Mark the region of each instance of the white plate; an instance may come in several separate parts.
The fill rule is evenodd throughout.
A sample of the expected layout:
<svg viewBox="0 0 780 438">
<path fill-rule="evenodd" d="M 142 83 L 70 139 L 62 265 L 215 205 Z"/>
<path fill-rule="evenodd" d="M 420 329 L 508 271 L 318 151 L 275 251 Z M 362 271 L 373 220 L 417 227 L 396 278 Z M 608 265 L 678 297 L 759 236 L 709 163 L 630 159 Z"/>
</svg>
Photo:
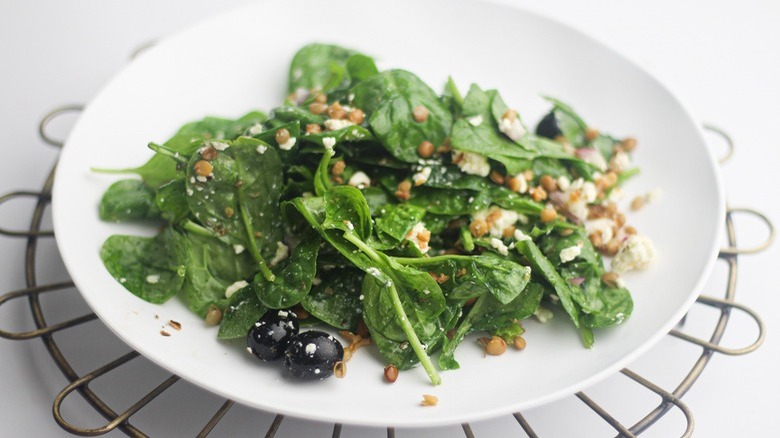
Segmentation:
<svg viewBox="0 0 780 438">
<path fill-rule="evenodd" d="M 166 40 L 133 61 L 88 105 L 61 154 L 54 192 L 54 223 L 59 247 L 68 269 L 85 299 L 108 327 L 141 354 L 187 380 L 246 405 L 310 419 L 368 425 L 430 426 L 482 419 L 539 405 L 582 389 L 619 370 L 657 341 L 679 320 L 695 298 L 716 257 L 724 209 L 723 193 L 714 161 L 705 144 L 697 122 L 669 91 L 644 71 L 596 41 L 554 21 L 519 10 L 484 3 L 437 1 L 374 2 L 341 0 L 261 2 L 219 17 Z M 560 315 L 547 325 L 526 322 L 528 347 L 522 352 L 510 350 L 501 357 L 485 357 L 475 343 L 466 341 L 456 354 L 462 369 L 443 373 L 443 385 L 432 388 L 421 368 L 403 373 L 394 385 L 382 383 L 382 360 L 369 349 L 359 351 L 350 362 L 346 378 L 304 384 L 284 379 L 281 366 L 264 366 L 247 355 L 240 344 L 216 341 L 216 329 L 207 327 L 176 298 L 162 306 L 147 304 L 123 289 L 105 270 L 98 255 L 104 239 L 115 233 L 152 235 L 154 231 L 144 227 L 101 223 L 96 215 L 99 198 L 114 178 L 90 173 L 90 166 L 121 168 L 141 164 L 150 156 L 146 142 L 165 140 L 181 123 L 208 115 L 237 116 L 253 108 L 269 109 L 283 101 L 289 60 L 298 47 L 314 40 L 347 45 L 376 56 L 382 68 L 401 67 L 415 72 L 438 90 L 451 73 L 463 90 L 474 80 L 485 88 L 497 87 L 510 105 L 519 109 L 526 120 L 534 124 L 547 108 L 538 94 L 554 95 L 571 103 L 593 125 L 618 135 L 634 135 L 640 140 L 635 159 L 643 173 L 628 184 L 627 191 L 637 195 L 659 187 L 664 197 L 628 220 L 655 242 L 660 258 L 649 271 L 625 276 L 636 302 L 633 316 L 621 327 L 597 331 L 595 348 L 586 351 L 570 323 Z M 162 338 L 160 328 L 170 318 L 182 322 L 183 330 Z M 424 392 L 439 396 L 439 406 L 424 408 L 418 405 Z"/>
</svg>

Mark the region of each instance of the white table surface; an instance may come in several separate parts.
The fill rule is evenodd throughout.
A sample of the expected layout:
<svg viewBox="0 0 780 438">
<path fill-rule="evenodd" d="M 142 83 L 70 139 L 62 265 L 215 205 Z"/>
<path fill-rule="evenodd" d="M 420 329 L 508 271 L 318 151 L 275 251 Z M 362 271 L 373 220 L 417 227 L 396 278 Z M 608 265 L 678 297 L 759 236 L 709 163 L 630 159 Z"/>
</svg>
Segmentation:
<svg viewBox="0 0 780 438">
<path fill-rule="evenodd" d="M 589 1 L 557 0 L 542 2 L 498 0 L 547 14 L 591 34 L 636 61 L 670 87 L 702 120 L 723 127 L 733 136 L 737 147 L 732 159 L 721 168 L 729 205 L 755 207 L 780 224 L 780 185 L 774 180 L 780 166 L 780 145 L 776 133 L 780 95 L 780 3 L 767 0 L 693 2 L 665 0 L 627 2 L 614 0 Z M 57 156 L 56 150 L 43 144 L 37 134 L 37 123 L 46 112 L 59 105 L 86 102 L 126 63 L 129 53 L 141 44 L 169 34 L 220 11 L 244 4 L 248 0 L 185 0 L 117 2 L 94 0 L 49 0 L 11 1 L 0 2 L 0 122 L 2 126 L 0 192 L 39 188 Z M 780 401 L 780 345 L 775 336 L 780 315 L 779 244 L 760 254 L 740 257 L 736 300 L 757 310 L 765 320 L 768 334 L 764 346 L 750 355 L 735 357 L 716 355 L 684 400 L 694 413 L 696 437 L 770 436 Z M 68 436 L 51 418 L 52 399 L 66 383 L 39 341 L 0 341 L 0 436 Z M 222 401 L 182 381 L 137 417 L 136 424 L 152 436 L 191 436 L 197 432 Z M 613 436 L 608 427 L 573 396 L 524 413 L 541 436 Z M 97 322 L 91 322 L 57 339 L 80 374 L 129 350 Z M 671 390 L 700 351 L 668 336 L 630 367 Z M 123 377 L 95 382 L 95 387 L 114 406 L 127 407 L 137 396 L 163 381 L 167 374 L 142 359 L 135 359 Z M 629 424 L 635 414 L 658 401 L 621 376 L 614 376 L 587 392 Z M 235 406 L 215 431 L 215 436 L 262 436 L 274 416 Z M 23 240 L 0 237 L 0 293 L 23 287 Z M 62 320 L 89 311 L 71 291 L 69 295 L 45 300 L 49 320 Z M 511 416 L 471 424 L 477 437 L 523 436 L 519 427 Z M 750 344 L 756 335 L 755 325 L 737 312 L 731 320 L 723 344 L 734 347 Z M 39 278 L 44 282 L 68 278 L 51 242 L 41 245 Z M 0 206 L 0 227 L 25 228 L 28 223 L 33 203 L 26 201 Z M 278 437 L 330 436 L 332 426 L 290 419 L 284 421 Z M 69 421 L 83 427 L 97 427 L 104 423 L 76 395 L 65 404 L 64 412 Z M 0 328 L 31 329 L 28 309 L 22 303 L 0 309 Z M 741 215 L 737 219 L 738 240 L 748 246 L 763 241 L 767 232 L 760 222 Z M 676 411 L 651 428 L 644 436 L 661 437 L 679 436 L 685 423 Z M 711 332 L 714 312 L 695 307 L 684 330 L 703 336 Z M 427 430 L 397 430 L 398 437 L 440 437 L 463 436 L 459 426 Z M 719 262 L 704 293 L 720 297 L 724 287 L 724 264 Z M 342 437 L 382 437 L 384 430 L 344 426 Z M 53 133 L 64 135 L 72 118 L 64 117 L 51 127 Z"/>
</svg>

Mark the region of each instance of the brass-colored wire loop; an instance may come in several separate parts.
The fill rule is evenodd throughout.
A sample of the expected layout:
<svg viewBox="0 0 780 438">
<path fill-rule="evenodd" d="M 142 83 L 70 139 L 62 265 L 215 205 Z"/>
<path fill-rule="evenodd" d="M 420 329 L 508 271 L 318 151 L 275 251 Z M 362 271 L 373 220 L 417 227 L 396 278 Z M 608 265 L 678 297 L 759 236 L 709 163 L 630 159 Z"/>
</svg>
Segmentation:
<svg viewBox="0 0 780 438">
<path fill-rule="evenodd" d="M 15 199 L 27 197 L 36 198 L 40 201 L 49 202 L 50 200 L 50 194 L 45 193 L 26 191 L 16 191 L 0 196 L 0 205 Z M 0 235 L 11 237 L 49 237 L 54 235 L 54 232 L 49 230 L 42 231 L 38 230 L 30 230 L 24 231 L 8 230 L 0 227 Z"/>
<path fill-rule="evenodd" d="M 729 247 L 723 248 L 719 251 L 723 255 L 745 255 L 758 253 L 765 250 L 773 243 L 775 235 L 774 227 L 770 219 L 762 213 L 754 209 L 748 208 L 729 207 L 727 211 L 727 216 L 732 216 L 736 213 L 742 213 L 752 215 L 758 218 L 765 224 L 768 229 L 768 236 L 764 242 L 751 248 L 740 248 L 733 245 Z"/>
<path fill-rule="evenodd" d="M 60 148 L 64 145 L 64 140 L 55 139 L 50 136 L 49 135 L 46 130 L 51 121 L 61 115 L 72 112 L 80 112 L 84 110 L 84 105 L 78 104 L 72 104 L 70 105 L 66 105 L 56 108 L 45 115 L 39 125 L 39 135 L 45 143 Z"/>
<path fill-rule="evenodd" d="M 727 146 L 726 154 L 719 158 L 719 163 L 722 164 L 726 163 L 732 156 L 734 151 L 734 143 L 730 135 L 718 127 L 713 125 L 707 124 L 703 124 L 703 128 L 708 131 L 713 133 L 721 137 L 725 142 Z"/>
<path fill-rule="evenodd" d="M 725 312 L 730 312 L 732 308 L 739 310 L 745 313 L 754 320 L 758 328 L 758 335 L 755 341 L 746 347 L 740 348 L 727 348 L 712 342 L 700 339 L 677 330 L 670 331 L 669 334 L 673 336 L 687 341 L 700 346 L 708 350 L 714 351 L 723 354 L 734 356 L 747 354 L 752 352 L 759 348 L 763 343 L 766 335 L 765 326 L 760 316 L 753 310 L 743 305 L 714 297 L 698 296 L 697 302 L 713 307 L 719 308 Z"/>
</svg>

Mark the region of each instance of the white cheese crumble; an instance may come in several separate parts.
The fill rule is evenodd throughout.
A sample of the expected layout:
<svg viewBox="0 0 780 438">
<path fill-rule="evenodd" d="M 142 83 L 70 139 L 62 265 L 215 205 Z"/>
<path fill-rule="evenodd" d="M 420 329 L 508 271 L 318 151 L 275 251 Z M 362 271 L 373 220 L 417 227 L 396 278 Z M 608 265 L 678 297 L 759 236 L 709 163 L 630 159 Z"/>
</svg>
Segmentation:
<svg viewBox="0 0 780 438">
<path fill-rule="evenodd" d="M 353 231 L 355 227 L 354 228 L 354 224 L 351 221 L 347 220 L 345 220 L 344 223 L 346 226 L 348 230 Z"/>
<path fill-rule="evenodd" d="M 567 191 L 571 183 L 570 179 L 566 176 L 562 175 L 558 177 L 557 182 L 558 188 L 562 191 Z"/>
<path fill-rule="evenodd" d="M 298 87 L 294 92 L 292 96 L 293 99 L 296 104 L 300 104 L 304 102 L 308 98 L 310 94 L 308 90 L 302 87 Z M 302 70 L 298 69 L 293 73 L 295 74 L 297 72 L 302 74 Z"/>
<path fill-rule="evenodd" d="M 430 232 L 426 228 L 424 222 L 417 222 L 413 227 L 407 234 L 406 239 L 410 241 L 424 254 L 428 252 L 430 248 L 427 243 L 430 237 Z M 428 234 L 428 239 L 420 239 L 420 234 Z"/>
<path fill-rule="evenodd" d="M 514 239 L 519 242 L 528 240 L 528 241 L 532 240 L 531 237 L 523 233 L 523 231 L 517 228 L 514 232 Z"/>
<path fill-rule="evenodd" d="M 508 117 L 504 117 L 499 120 L 498 126 L 500 131 L 506 135 L 514 141 L 518 140 L 524 136 L 527 132 L 525 128 L 520 121 L 521 120 L 517 117 L 512 118 Z"/>
<path fill-rule="evenodd" d="M 260 154 L 264 154 L 267 149 L 267 146 L 263 145 L 258 145 L 256 149 L 257 153 Z"/>
<path fill-rule="evenodd" d="M 317 349 L 315 344 L 313 343 L 308 343 L 305 348 L 305 350 L 306 354 L 311 356 L 315 354 L 316 350 Z"/>
<path fill-rule="evenodd" d="M 647 237 L 640 235 L 631 235 L 624 241 L 611 263 L 612 270 L 620 274 L 635 269 L 644 269 L 654 261 L 656 254 L 653 244 Z"/>
<path fill-rule="evenodd" d="M 536 310 L 534 311 L 534 315 L 540 323 L 546 323 L 553 318 L 553 312 L 548 309 L 541 306 L 538 306 Z"/>
<path fill-rule="evenodd" d="M 277 243 L 277 249 L 273 259 L 269 262 L 269 266 L 274 267 L 280 262 L 286 259 L 289 255 L 289 247 L 279 240 Z"/>
<path fill-rule="evenodd" d="M 513 178 L 517 181 L 518 185 L 518 187 L 516 191 L 518 193 L 526 193 L 528 190 L 528 183 L 525 177 L 522 173 L 519 174 L 514 176 Z"/>
<path fill-rule="evenodd" d="M 245 246 L 238 244 L 233 245 L 233 246 L 235 254 L 240 254 L 245 251 Z"/>
<path fill-rule="evenodd" d="M 208 181 L 208 179 L 207 177 L 198 175 L 197 177 L 196 175 L 196 179 L 199 183 L 200 182 L 204 183 Z"/>
<path fill-rule="evenodd" d="M 486 157 L 482 155 L 474 153 L 462 151 L 456 151 L 453 161 L 456 162 L 461 171 L 465 173 L 485 177 L 490 173 L 490 166 Z"/>
<path fill-rule="evenodd" d="M 413 183 L 414 181 L 415 186 L 419 186 L 423 184 L 427 181 L 430 176 L 432 171 L 431 167 L 426 166 L 421 169 L 416 173 L 412 177 Z"/>
<path fill-rule="evenodd" d="M 259 123 L 254 123 L 247 131 L 250 137 L 251 136 L 257 135 L 263 131 L 263 125 Z"/>
<path fill-rule="evenodd" d="M 208 144 L 209 145 L 213 147 L 217 150 L 219 151 L 223 151 L 229 147 L 230 145 L 224 142 L 217 141 L 213 141 Z"/>
<path fill-rule="evenodd" d="M 150 284 L 156 284 L 159 282 L 160 278 L 160 276 L 158 275 L 148 275 L 146 278 L 146 282 Z"/>
<path fill-rule="evenodd" d="M 334 147 L 336 143 L 336 139 L 333 137 L 326 137 L 321 141 L 323 141 L 323 145 L 326 149 L 330 156 L 336 155 L 335 154 Z"/>
<path fill-rule="evenodd" d="M 576 245 L 562 249 L 559 254 L 559 256 L 561 263 L 566 263 L 573 260 L 581 254 L 582 243 L 578 245 Z"/>
<path fill-rule="evenodd" d="M 617 172 L 621 172 L 629 168 L 631 164 L 629 155 L 623 151 L 617 151 L 613 156 L 609 163 L 611 169 Z"/>
<path fill-rule="evenodd" d="M 249 285 L 248 284 L 247 281 L 241 280 L 232 284 L 226 288 L 225 295 L 226 298 L 229 298 L 238 291 Z"/>
<path fill-rule="evenodd" d="M 592 203 L 597 199 L 598 191 L 594 183 L 589 181 L 582 183 L 581 193 L 583 200 L 587 203 Z"/>
<path fill-rule="evenodd" d="M 291 137 L 284 143 L 279 144 L 280 149 L 285 150 L 290 150 L 296 143 L 297 139 L 295 137 Z"/>
<path fill-rule="evenodd" d="M 483 117 L 481 115 L 477 115 L 475 116 L 469 117 L 467 120 L 471 125 L 476 127 L 481 125 L 483 121 Z"/>
<path fill-rule="evenodd" d="M 500 255 L 507 256 L 508 254 L 508 248 L 500 239 L 496 238 L 491 238 L 490 243 L 491 247 L 492 247 L 497 250 Z"/>
<path fill-rule="evenodd" d="M 510 210 L 506 210 L 494 205 L 486 209 L 480 210 L 472 213 L 472 220 L 483 219 L 489 226 L 489 234 L 493 237 L 502 237 L 505 229 L 517 223 L 521 216 L 516 212 Z"/>
<path fill-rule="evenodd" d="M 354 187 L 361 188 L 369 187 L 371 182 L 369 177 L 365 172 L 359 171 L 353 174 L 350 178 L 348 182 L 349 185 Z"/>
<path fill-rule="evenodd" d="M 328 119 L 323 123 L 327 131 L 328 130 L 331 131 L 342 129 L 352 125 L 354 125 L 354 123 L 347 119 Z"/>
<path fill-rule="evenodd" d="M 613 219 L 605 218 L 598 218 L 600 219 L 588 220 L 584 223 L 587 234 L 590 235 L 600 231 L 603 242 L 609 242 L 614 236 L 614 228 L 615 223 Z"/>
</svg>

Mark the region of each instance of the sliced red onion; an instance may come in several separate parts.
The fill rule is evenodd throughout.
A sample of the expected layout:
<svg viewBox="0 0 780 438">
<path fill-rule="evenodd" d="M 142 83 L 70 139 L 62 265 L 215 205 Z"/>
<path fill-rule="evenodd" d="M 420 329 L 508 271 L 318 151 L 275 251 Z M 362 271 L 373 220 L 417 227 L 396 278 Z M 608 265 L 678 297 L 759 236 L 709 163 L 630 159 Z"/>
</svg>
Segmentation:
<svg viewBox="0 0 780 438">
<path fill-rule="evenodd" d="M 576 277 L 568 280 L 571 284 L 575 286 L 579 286 L 584 282 L 585 278 L 583 277 Z"/>
</svg>

